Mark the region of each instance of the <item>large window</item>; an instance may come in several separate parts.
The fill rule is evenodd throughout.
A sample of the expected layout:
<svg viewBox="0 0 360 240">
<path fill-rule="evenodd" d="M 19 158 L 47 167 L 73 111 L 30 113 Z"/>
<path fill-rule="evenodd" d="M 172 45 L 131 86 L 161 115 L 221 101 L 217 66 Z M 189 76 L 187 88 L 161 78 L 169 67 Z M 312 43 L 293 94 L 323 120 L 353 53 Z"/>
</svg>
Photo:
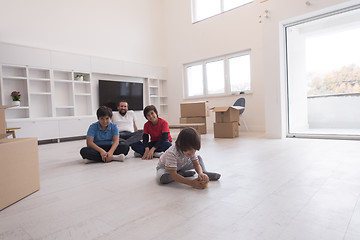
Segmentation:
<svg viewBox="0 0 360 240">
<path fill-rule="evenodd" d="M 252 0 L 192 0 L 192 10 L 193 22 L 201 21 L 202 20 L 221 13 L 232 9 L 246 4 L 254 1 Z"/>
<path fill-rule="evenodd" d="M 229 95 L 233 93 L 243 92 L 247 92 L 251 90 L 250 57 L 249 51 L 245 52 L 222 56 L 215 58 L 208 59 L 189 64 L 185 64 L 185 97 L 199 97 L 208 96 Z"/>
</svg>

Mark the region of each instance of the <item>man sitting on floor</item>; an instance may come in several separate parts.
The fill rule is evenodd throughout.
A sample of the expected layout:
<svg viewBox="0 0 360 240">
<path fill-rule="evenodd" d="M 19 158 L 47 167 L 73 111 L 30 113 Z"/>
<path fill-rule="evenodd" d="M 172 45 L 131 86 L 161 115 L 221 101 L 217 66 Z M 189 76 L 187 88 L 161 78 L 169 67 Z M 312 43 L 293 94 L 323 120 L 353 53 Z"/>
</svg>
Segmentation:
<svg viewBox="0 0 360 240">
<path fill-rule="evenodd" d="M 128 103 L 125 101 L 120 101 L 117 108 L 118 112 L 113 112 L 112 122 L 116 124 L 119 130 L 119 135 L 120 139 L 123 139 L 131 146 L 133 143 L 138 142 L 142 139 L 142 135 L 143 131 L 142 130 L 138 130 L 136 123 L 136 119 L 134 111 L 130 110 L 128 110 Z"/>
</svg>

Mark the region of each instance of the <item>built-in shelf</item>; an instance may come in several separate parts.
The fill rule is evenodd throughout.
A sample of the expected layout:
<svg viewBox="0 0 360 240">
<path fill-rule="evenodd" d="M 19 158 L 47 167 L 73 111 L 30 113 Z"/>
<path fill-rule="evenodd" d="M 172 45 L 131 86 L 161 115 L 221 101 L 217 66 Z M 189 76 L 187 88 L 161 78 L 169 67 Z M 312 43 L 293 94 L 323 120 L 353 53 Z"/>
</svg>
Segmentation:
<svg viewBox="0 0 360 240">
<path fill-rule="evenodd" d="M 147 88 L 148 90 L 147 95 L 149 99 L 148 105 L 154 105 L 157 109 L 159 113 L 163 115 L 168 113 L 168 109 L 167 96 L 166 98 L 165 94 L 167 91 L 166 86 L 167 88 L 166 81 L 167 80 L 159 79 L 155 79 L 150 78 L 146 79 Z"/>
<path fill-rule="evenodd" d="M 76 116 L 76 113 L 80 113 L 81 116 L 86 115 L 93 115 L 92 108 L 91 73 L 68 70 L 51 69 L 23 66 L 1 65 L 1 80 L 0 84 L 1 90 L 1 104 L 6 105 L 12 105 L 12 100 L 10 94 L 13 91 L 19 91 L 21 95 L 21 107 L 13 108 L 9 109 L 10 114 L 7 114 L 7 118 L 11 119 L 36 118 L 49 118 L 61 116 Z M 84 76 L 82 81 L 74 80 L 77 75 Z"/>
</svg>

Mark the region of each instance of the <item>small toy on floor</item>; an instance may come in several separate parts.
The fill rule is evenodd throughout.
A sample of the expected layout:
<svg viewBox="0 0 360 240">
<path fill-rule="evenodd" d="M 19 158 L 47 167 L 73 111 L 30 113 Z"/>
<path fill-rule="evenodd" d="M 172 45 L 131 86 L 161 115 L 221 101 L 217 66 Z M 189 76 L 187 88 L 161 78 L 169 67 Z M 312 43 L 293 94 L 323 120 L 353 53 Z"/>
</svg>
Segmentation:
<svg viewBox="0 0 360 240">
<path fill-rule="evenodd" d="M 208 180 L 207 182 L 205 181 L 201 181 L 200 179 L 196 179 L 200 182 L 201 186 L 202 184 L 205 188 L 208 187 Z"/>
</svg>

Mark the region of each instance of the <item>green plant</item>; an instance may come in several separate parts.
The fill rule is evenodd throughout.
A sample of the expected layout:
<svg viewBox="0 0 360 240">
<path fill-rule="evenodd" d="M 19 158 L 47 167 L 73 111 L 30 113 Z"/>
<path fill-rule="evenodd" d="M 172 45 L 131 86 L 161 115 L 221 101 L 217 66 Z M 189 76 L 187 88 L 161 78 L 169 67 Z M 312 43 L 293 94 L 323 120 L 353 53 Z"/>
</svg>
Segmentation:
<svg viewBox="0 0 360 240">
<path fill-rule="evenodd" d="M 20 101 L 20 99 L 21 95 L 19 91 L 13 91 L 11 94 L 12 100 L 15 101 Z"/>
<path fill-rule="evenodd" d="M 75 74 L 75 79 L 82 79 L 80 78 L 84 79 L 84 76 L 81 74 L 77 74 L 76 76 Z"/>
</svg>

